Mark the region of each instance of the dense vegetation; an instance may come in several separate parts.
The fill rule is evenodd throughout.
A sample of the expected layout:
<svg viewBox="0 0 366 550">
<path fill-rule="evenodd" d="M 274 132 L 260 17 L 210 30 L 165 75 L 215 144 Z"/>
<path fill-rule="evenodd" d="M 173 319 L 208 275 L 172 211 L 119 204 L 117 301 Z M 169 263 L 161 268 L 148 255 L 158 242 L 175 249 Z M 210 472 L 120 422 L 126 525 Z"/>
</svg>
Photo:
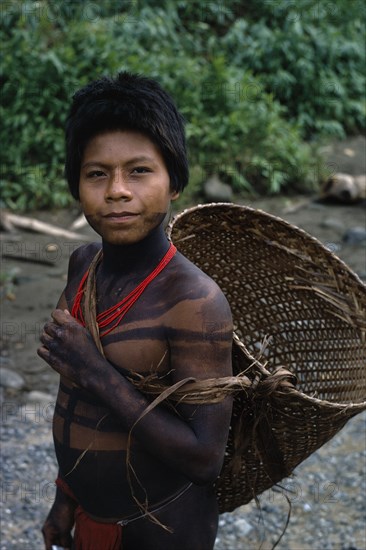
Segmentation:
<svg viewBox="0 0 366 550">
<path fill-rule="evenodd" d="M 190 196 L 198 192 L 206 178 L 215 173 L 230 184 L 236 193 L 267 193 L 305 191 L 314 188 L 325 175 L 326 168 L 322 166 L 315 152 L 321 139 L 337 138 L 365 130 L 364 79 L 363 73 L 365 57 L 363 36 L 365 13 L 363 2 L 342 0 L 327 2 L 316 0 L 287 1 L 226 0 L 205 2 L 198 0 L 141 0 L 129 1 L 105 0 L 101 3 L 74 0 L 57 2 L 41 0 L 36 2 L 6 2 L 2 7 L 0 36 L 3 56 L 1 72 L 2 93 L 1 112 L 2 116 L 1 143 L 2 200 L 9 208 L 26 209 L 68 205 L 70 201 L 63 178 L 63 129 L 69 102 L 74 91 L 91 79 L 125 69 L 156 77 L 173 96 L 186 118 L 191 171 Z"/>
</svg>

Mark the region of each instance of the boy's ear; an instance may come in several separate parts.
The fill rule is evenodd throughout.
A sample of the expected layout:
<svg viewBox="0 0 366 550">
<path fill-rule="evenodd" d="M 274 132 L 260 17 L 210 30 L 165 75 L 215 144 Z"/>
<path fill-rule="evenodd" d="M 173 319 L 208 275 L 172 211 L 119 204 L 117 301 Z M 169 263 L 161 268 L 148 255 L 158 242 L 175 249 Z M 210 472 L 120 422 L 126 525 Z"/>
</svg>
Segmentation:
<svg viewBox="0 0 366 550">
<path fill-rule="evenodd" d="M 174 201 L 179 198 L 180 194 L 178 191 L 176 191 L 172 190 L 170 196 L 172 201 Z"/>
</svg>

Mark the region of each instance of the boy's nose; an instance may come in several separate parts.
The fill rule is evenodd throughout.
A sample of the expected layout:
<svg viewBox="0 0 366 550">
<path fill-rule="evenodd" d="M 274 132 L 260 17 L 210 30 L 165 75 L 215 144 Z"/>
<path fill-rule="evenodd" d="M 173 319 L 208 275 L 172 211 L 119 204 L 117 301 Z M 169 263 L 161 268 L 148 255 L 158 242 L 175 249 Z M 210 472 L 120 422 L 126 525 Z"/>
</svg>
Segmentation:
<svg viewBox="0 0 366 550">
<path fill-rule="evenodd" d="M 113 199 L 113 200 L 124 199 L 128 200 L 132 198 L 132 194 L 131 189 L 128 183 L 125 179 L 120 171 L 116 171 L 113 175 L 110 181 L 110 184 L 107 189 L 107 194 L 106 198 Z"/>
</svg>

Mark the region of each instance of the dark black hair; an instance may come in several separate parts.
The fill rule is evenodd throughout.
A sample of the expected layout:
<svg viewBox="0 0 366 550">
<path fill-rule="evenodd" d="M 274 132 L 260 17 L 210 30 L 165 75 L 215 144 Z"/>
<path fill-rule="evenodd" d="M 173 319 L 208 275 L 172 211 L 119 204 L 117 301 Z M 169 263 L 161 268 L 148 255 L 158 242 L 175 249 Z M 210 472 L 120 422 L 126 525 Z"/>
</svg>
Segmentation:
<svg viewBox="0 0 366 550">
<path fill-rule="evenodd" d="M 189 174 L 185 140 L 184 122 L 172 99 L 154 79 L 126 72 L 121 72 L 114 78 L 104 77 L 90 83 L 75 93 L 66 125 L 66 151 L 65 174 L 72 196 L 79 199 L 79 181 L 82 155 L 86 146 L 90 139 L 101 133 L 111 130 L 131 130 L 140 132 L 148 136 L 159 149 L 165 162 L 170 178 L 170 188 L 174 191 L 182 191 L 188 182 Z"/>
</svg>

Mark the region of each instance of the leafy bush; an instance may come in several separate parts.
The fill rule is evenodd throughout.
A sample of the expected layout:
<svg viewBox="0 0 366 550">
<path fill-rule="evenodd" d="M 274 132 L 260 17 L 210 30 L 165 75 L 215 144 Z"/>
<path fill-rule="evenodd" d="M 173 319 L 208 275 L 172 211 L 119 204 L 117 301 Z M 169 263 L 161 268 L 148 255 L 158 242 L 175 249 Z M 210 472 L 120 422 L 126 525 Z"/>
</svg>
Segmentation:
<svg viewBox="0 0 366 550">
<path fill-rule="evenodd" d="M 199 191 L 204 179 L 216 172 L 238 192 L 274 193 L 309 189 L 319 181 L 318 162 L 313 147 L 303 141 L 304 136 L 324 134 L 340 135 L 346 131 L 361 129 L 364 122 L 360 98 L 363 79 L 360 67 L 362 56 L 361 40 L 357 38 L 355 15 L 341 25 L 349 25 L 349 34 L 343 35 L 333 22 L 325 31 L 325 19 L 318 28 L 313 21 L 297 20 L 289 2 L 259 3 L 234 0 L 203 2 L 196 0 L 158 2 L 154 0 L 93 3 L 61 1 L 57 3 L 44 0 L 35 2 L 9 2 L 3 11 L 0 32 L 3 48 L 1 116 L 3 121 L 1 158 L 2 200 L 9 208 L 26 209 L 68 205 L 70 201 L 63 175 L 65 117 L 73 92 L 90 80 L 125 69 L 155 77 L 173 96 L 187 120 L 187 136 L 194 191 Z"/>
<path fill-rule="evenodd" d="M 221 41 L 225 53 L 236 66 L 252 70 L 255 75 L 260 75 L 266 90 L 285 106 L 290 119 L 297 122 L 304 138 L 324 136 L 344 137 L 346 133 L 352 133 L 365 129 L 365 46 L 363 38 L 365 26 L 365 5 L 357 0 L 346 2 L 341 0 L 323 3 L 316 0 L 304 0 L 300 3 L 273 0 L 268 2 L 248 2 L 249 18 L 236 20 Z"/>
</svg>

